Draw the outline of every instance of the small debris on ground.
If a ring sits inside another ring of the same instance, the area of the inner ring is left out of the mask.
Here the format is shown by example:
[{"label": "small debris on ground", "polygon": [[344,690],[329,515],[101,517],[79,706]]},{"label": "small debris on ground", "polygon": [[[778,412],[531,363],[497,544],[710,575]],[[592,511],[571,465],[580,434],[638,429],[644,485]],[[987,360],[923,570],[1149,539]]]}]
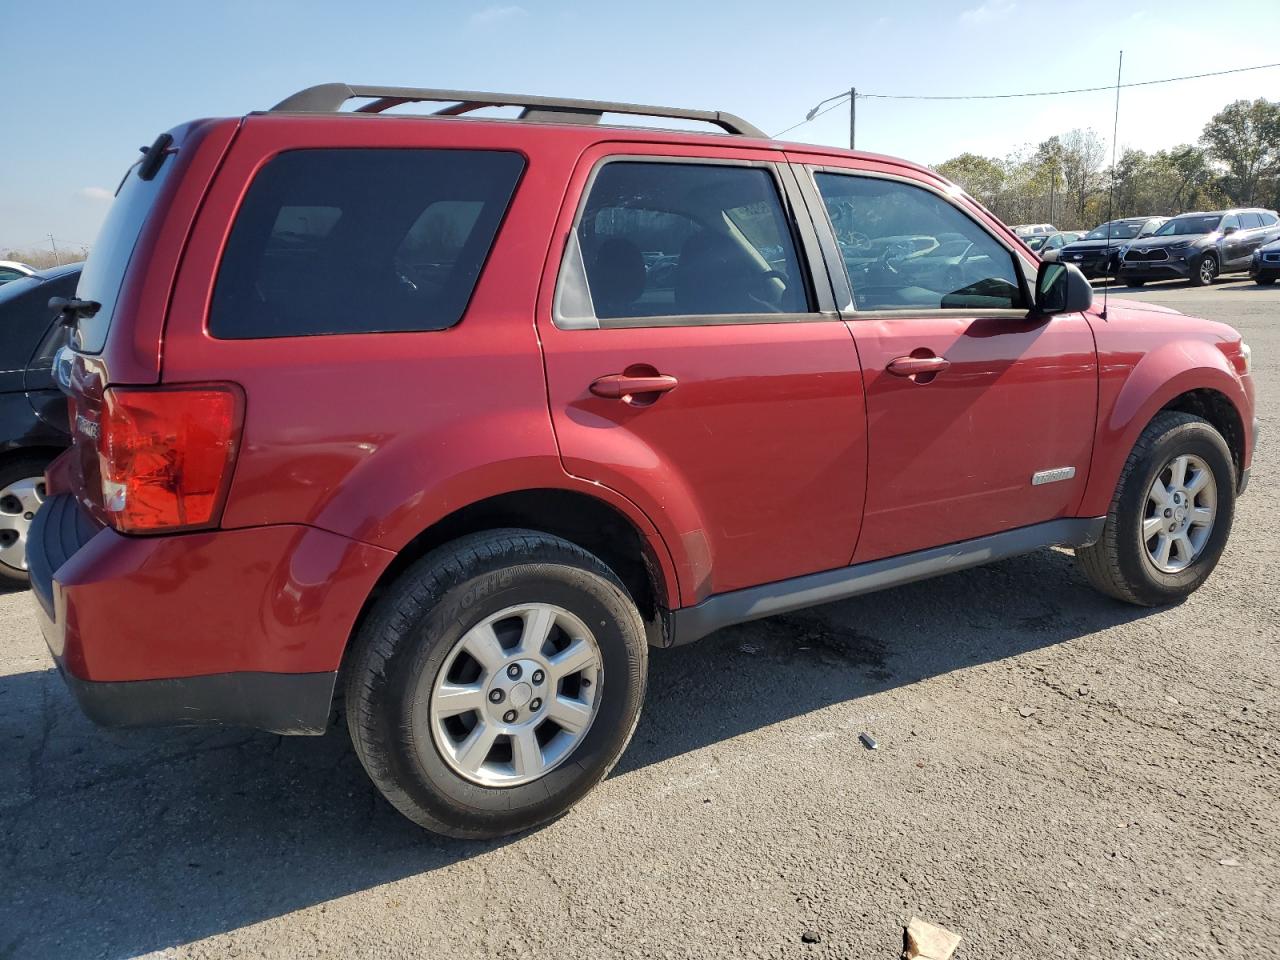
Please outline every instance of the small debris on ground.
[{"label": "small debris on ground", "polygon": [[867,749],[874,750],[878,749],[877,741],[866,732],[859,733],[859,739]]},{"label": "small debris on ground", "polygon": [[904,930],[904,943],[903,960],[948,960],[963,938],[946,929],[913,916]]},{"label": "small debris on ground", "polygon": [[1078,688],[1078,693],[1080,697],[1087,696],[1090,688],[1085,684],[1081,684]]},{"label": "small debris on ground", "polygon": [[809,944],[815,944],[821,942],[821,935],[816,931],[810,929],[802,932],[801,937],[802,942]]},{"label": "small debris on ground", "polygon": [[1028,718],[1034,714],[1035,710],[1029,706],[1023,706],[1019,708],[1019,714],[1024,718]]},{"label": "small debris on ground", "polygon": [[1218,861],[1219,865],[1227,867],[1236,867],[1241,865],[1240,861],[1233,858],[1227,858]]}]

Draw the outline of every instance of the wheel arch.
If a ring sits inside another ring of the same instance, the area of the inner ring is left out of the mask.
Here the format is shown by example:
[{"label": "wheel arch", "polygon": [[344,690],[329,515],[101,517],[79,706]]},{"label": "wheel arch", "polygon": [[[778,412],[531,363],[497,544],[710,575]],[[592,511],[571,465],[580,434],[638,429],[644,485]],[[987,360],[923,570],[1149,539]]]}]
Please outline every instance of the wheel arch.
[{"label": "wheel arch", "polygon": [[1252,453],[1243,410],[1250,408],[1250,398],[1223,353],[1210,343],[1176,341],[1144,357],[1130,373],[1109,411],[1101,411],[1095,441],[1095,457],[1079,514],[1098,517],[1106,513],[1126,458],[1144,430],[1162,410],[1177,410],[1201,416],[1222,433],[1230,449],[1238,476],[1247,464]]},{"label": "wheel arch", "polygon": [[671,559],[659,534],[617,505],[589,492],[564,488],[542,487],[503,492],[469,503],[437,519],[405,544],[381,573],[351,628],[353,638],[370,609],[393,582],[411,565],[436,548],[468,534],[503,528],[525,529],[560,537],[594,554],[616,574],[631,595],[641,613],[651,645],[668,645],[668,612],[679,596]]}]

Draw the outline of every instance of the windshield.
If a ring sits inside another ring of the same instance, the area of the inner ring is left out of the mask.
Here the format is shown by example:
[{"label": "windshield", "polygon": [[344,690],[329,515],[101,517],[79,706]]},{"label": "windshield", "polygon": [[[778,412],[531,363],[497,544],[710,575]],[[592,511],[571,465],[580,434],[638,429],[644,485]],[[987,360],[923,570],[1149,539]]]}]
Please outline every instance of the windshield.
[{"label": "windshield", "polygon": [[1089,240],[1106,240],[1109,234],[1111,239],[1131,239],[1137,236],[1143,224],[1142,221],[1135,222],[1129,221],[1115,221],[1108,224],[1104,224],[1089,232],[1084,239]]},{"label": "windshield", "polygon": [[1218,215],[1178,217],[1169,221],[1156,231],[1152,236],[1167,236],[1198,235],[1212,233],[1217,229],[1222,217]]},{"label": "windshield", "polygon": [[1040,235],[1036,236],[1023,237],[1025,243],[1033,250],[1039,250],[1044,244],[1047,238],[1046,235]]}]

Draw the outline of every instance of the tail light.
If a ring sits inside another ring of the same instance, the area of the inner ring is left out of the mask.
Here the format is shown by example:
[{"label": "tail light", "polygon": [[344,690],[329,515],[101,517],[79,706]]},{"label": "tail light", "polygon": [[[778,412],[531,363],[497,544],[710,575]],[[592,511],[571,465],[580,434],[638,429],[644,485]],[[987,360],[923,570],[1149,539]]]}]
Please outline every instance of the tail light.
[{"label": "tail light", "polygon": [[163,532],[216,526],[220,519],[239,443],[244,405],[239,388],[231,384],[203,384],[155,388],[108,387],[103,392],[97,429],[77,423],[77,444],[83,439],[95,439],[101,498],[99,505],[105,520],[121,532],[138,533]]}]

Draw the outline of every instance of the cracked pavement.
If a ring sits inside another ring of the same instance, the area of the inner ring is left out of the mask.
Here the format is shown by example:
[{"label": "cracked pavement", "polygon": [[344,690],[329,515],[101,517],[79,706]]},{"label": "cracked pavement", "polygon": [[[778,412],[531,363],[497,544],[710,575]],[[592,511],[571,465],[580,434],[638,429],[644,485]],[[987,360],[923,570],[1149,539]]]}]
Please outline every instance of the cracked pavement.
[{"label": "cracked pavement", "polygon": [[[232,957],[514,957],[539,953],[599,957],[896,957],[913,913],[963,935],[957,960],[1004,957],[1226,957],[1270,955],[1280,935],[1280,769],[1277,755],[1280,543],[1271,533],[1280,460],[1280,291],[1231,280],[1206,291],[1159,285],[1132,295],[1235,324],[1252,344],[1264,436],[1219,572],[1185,604],[1156,612],[1127,607],[1094,595],[1063,551],[1052,550],[804,613],[724,631],[688,649],[653,652],[649,697],[634,742],[613,776],[559,823],[502,843],[465,843],[430,837],[400,818],[372,789],[340,728],[324,738],[284,738],[235,730],[100,731],[79,715],[41,643],[25,591],[0,596],[0,876],[0,958]],[[873,752],[857,741],[863,730],[880,742]]]}]

